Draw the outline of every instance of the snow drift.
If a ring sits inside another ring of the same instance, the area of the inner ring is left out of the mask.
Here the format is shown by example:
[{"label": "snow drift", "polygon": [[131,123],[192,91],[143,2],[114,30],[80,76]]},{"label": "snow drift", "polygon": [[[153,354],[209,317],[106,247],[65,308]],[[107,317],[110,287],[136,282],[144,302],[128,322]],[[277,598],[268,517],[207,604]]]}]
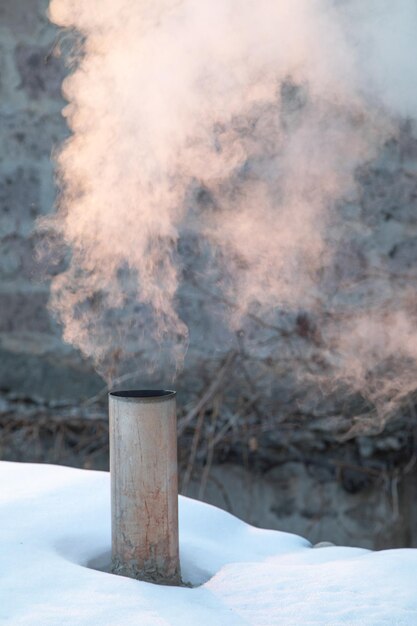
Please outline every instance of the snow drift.
[{"label": "snow drift", "polygon": [[110,508],[109,475],[105,473],[43,465],[18,464],[2,462],[0,468],[0,623],[10,626],[154,626],[244,626],[281,626],[359,624],[363,626],[414,626],[417,622],[417,604],[415,574],[417,570],[417,551],[410,549],[371,552],[361,549],[337,547],[314,549],[306,540],[294,535],[254,528],[215,507],[180,497],[180,547],[183,577],[193,584],[194,588],[158,586],[118,576],[102,571],[108,563],[110,551]]}]

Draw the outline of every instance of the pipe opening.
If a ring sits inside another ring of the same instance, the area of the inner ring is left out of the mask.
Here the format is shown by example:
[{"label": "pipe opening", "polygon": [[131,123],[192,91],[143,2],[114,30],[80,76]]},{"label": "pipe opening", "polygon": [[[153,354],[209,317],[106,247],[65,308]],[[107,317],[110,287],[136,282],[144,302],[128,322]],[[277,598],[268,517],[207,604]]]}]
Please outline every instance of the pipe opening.
[{"label": "pipe opening", "polygon": [[171,398],[175,396],[176,392],[172,390],[123,390],[119,391],[113,391],[109,393],[110,396],[127,399],[136,399],[141,400],[141,399],[149,401],[154,400]]}]

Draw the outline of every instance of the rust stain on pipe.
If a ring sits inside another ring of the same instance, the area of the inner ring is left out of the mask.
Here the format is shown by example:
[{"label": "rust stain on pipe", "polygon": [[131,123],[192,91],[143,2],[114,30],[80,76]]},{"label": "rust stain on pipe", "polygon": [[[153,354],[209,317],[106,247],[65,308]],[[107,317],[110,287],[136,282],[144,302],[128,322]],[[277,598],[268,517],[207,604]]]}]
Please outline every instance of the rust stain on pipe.
[{"label": "rust stain on pipe", "polygon": [[117,391],[109,393],[111,495],[112,513],[112,572],[147,581],[168,584],[181,584],[179,557],[178,526],[178,487],[176,409],[175,392],[171,391]]}]

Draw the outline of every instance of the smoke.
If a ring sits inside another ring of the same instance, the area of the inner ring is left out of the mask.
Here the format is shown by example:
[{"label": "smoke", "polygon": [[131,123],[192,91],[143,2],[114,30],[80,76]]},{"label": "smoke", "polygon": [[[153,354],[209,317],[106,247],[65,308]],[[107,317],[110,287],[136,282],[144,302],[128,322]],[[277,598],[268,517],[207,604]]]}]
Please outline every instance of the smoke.
[{"label": "smoke", "polygon": [[[197,241],[196,264],[199,282],[212,288],[229,305],[228,322],[230,329],[241,329],[251,312],[269,319],[283,311],[306,311],[320,326],[331,369],[316,376],[345,381],[371,398],[393,399],[412,388],[412,377],[403,377],[407,367],[416,373],[415,299],[407,284],[393,284],[388,268],[382,281],[365,279],[352,247],[354,228],[339,210],[342,204],[358,202],[357,170],[373,160],[387,140],[398,132],[401,118],[417,116],[416,7],[414,0],[293,0],[289,2],[270,0],[101,0],[99,8],[94,0],[51,0],[50,19],[62,27],[76,30],[82,37],[78,63],[62,87],[68,103],[63,113],[73,134],[58,153],[57,164],[61,192],[56,214],[42,225],[68,246],[67,268],[52,279],[51,307],[63,324],[65,339],[93,358],[98,369],[110,380],[134,362],[143,367],[157,367],[169,355],[180,368],[189,343],[187,321],[179,315],[178,293],[190,267],[181,251],[187,241]],[[395,357],[396,363],[389,380],[369,379],[369,372]]]}]

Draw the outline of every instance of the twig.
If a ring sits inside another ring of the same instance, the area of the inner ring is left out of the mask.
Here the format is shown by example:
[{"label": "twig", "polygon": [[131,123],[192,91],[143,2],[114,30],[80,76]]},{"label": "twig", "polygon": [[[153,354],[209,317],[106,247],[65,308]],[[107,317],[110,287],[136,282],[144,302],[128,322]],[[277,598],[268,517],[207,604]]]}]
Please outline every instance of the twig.
[{"label": "twig", "polygon": [[216,478],[212,475],[210,477],[210,481],[214,483],[217,487],[222,495],[226,505],[227,509],[228,512],[233,514],[233,509],[231,501],[225,488],[223,484]]},{"label": "twig", "polygon": [[391,482],[391,490],[392,512],[393,510],[392,520],[395,521],[400,517],[399,500],[398,486],[399,478],[398,473],[399,472],[395,471],[392,477]]},{"label": "twig", "polygon": [[216,436],[212,440],[208,447],[213,449],[219,442],[223,440],[228,430],[234,426],[240,418],[240,414],[236,413],[232,413],[224,426],[220,430]]},{"label": "twig", "polygon": [[[89,406],[96,403],[104,397],[110,390],[110,385],[106,384],[97,394],[89,398],[83,402],[81,406]],[[127,373],[115,379],[111,385],[112,387],[133,378],[138,374],[139,370],[135,370],[135,371]]]},{"label": "twig", "polygon": [[[240,353],[242,358],[240,360],[240,367],[243,373],[245,379],[248,385],[252,392],[252,395],[256,397],[256,386],[254,382],[247,369],[243,359],[245,352],[243,342],[243,332],[237,332],[236,335]],[[259,420],[262,420],[262,416],[261,412],[258,407],[255,400],[252,404],[254,410]]]},{"label": "twig", "polygon": [[182,486],[182,490],[183,495],[186,495],[191,477],[200,438],[204,419],[204,411],[205,410],[201,409],[195,431],[194,432],[191,448],[188,462],[186,470],[183,477]]},{"label": "twig", "polygon": [[181,436],[185,429],[201,411],[212,400],[222,383],[226,374],[235,361],[238,354],[236,351],[230,351],[223,365],[207,390],[196,404],[179,423],[178,430],[178,436]]},{"label": "twig", "polygon": [[219,402],[217,398],[213,410],[211,424],[211,428],[209,434],[207,449],[207,456],[201,479],[198,496],[198,500],[202,500],[204,496],[210,471],[212,464],[214,454],[214,450],[213,439],[219,413]]}]

